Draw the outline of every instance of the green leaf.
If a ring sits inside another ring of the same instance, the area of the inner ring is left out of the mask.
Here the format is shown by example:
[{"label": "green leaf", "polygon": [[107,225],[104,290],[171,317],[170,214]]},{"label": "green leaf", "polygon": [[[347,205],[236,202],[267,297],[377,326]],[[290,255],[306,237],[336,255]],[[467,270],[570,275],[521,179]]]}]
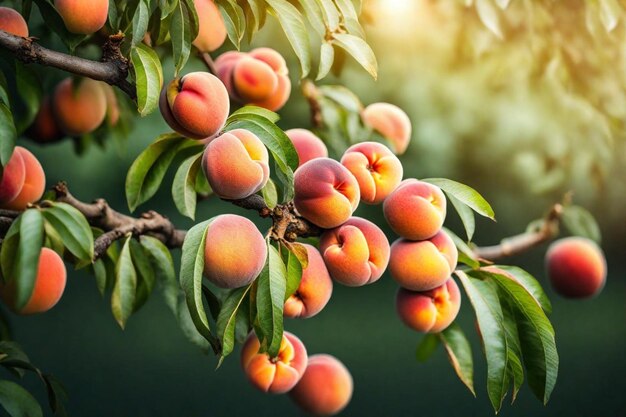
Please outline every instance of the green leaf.
[{"label": "green leaf", "polygon": [[92,266],[98,290],[103,297],[105,292],[107,285],[107,272],[106,267],[102,259],[98,259]]},{"label": "green leaf", "polygon": [[130,239],[130,251],[132,259],[137,275],[137,287],[133,311],[138,311],[145,303],[149,297],[153,289],[156,280],[155,273],[148,255],[144,250],[142,245],[136,239]]},{"label": "green leaf", "polygon": [[358,13],[353,4],[351,0],[334,0],[334,1],[344,18],[348,18],[358,20]]},{"label": "green leaf", "polygon": [[421,180],[430,183],[439,187],[449,195],[451,195],[464,204],[468,206],[481,215],[489,218],[495,221],[495,215],[493,209],[485,199],[474,189],[464,184],[451,180],[443,178],[429,178]]},{"label": "green leaf", "polygon": [[245,15],[243,10],[235,1],[229,0],[224,0],[217,3],[225,24],[228,36],[231,41],[236,48],[239,49],[241,41],[243,38],[245,26]]},{"label": "green leaf", "polygon": [[448,199],[452,204],[459,215],[460,219],[461,219],[465,229],[468,241],[472,240],[475,230],[475,221],[474,214],[470,207],[460,201],[455,197],[449,193]]},{"label": "green leaf", "polygon": [[246,297],[252,285],[253,284],[230,291],[223,302],[217,319],[217,333],[222,346],[220,362],[233,351],[235,342],[236,319],[239,308],[245,303]]},{"label": "green leaf", "polygon": [[[198,33],[192,34],[192,18],[189,10],[185,2],[180,0],[173,12],[170,30],[170,32],[175,68],[175,74],[177,75],[187,62],[191,51],[191,45]],[[192,12],[195,13],[195,8]]]},{"label": "green leaf", "polygon": [[262,195],[265,202],[268,207],[272,209],[277,206],[278,200],[278,192],[274,181],[270,178],[266,184],[261,190]]},{"label": "green leaf", "polygon": [[260,107],[252,105],[246,105],[231,113],[227,121],[230,122],[240,118],[245,119],[245,116],[250,115],[254,115],[259,116],[266,119],[270,122],[274,124],[280,120],[280,116],[276,113],[267,109]]},{"label": "green leaf", "polygon": [[418,362],[426,362],[432,355],[440,343],[439,335],[435,334],[426,334],[421,340],[417,347],[416,352],[416,358]]},{"label": "green leaf", "polygon": [[[14,121],[18,132],[23,132],[27,127],[31,125],[40,108],[43,91],[40,78],[33,68],[16,61],[16,69],[15,74],[16,88],[19,93],[19,97],[13,107]],[[15,105],[19,103],[19,107]]]},{"label": "green leaf", "polygon": [[[550,301],[537,279],[526,271],[516,266],[498,265],[494,265],[492,268],[501,270],[511,275],[516,280],[518,284],[525,288],[533,297],[535,300],[548,315],[552,312],[552,306]],[[504,277],[508,276],[505,274],[500,274]],[[488,272],[495,272],[494,269]]]},{"label": "green leaf", "polygon": [[43,211],[44,218],[54,229],[58,234],[66,248],[78,259],[91,262],[94,256],[94,237],[90,226],[83,214],[69,204],[56,202],[51,202],[49,207],[46,207]]},{"label": "green leaf", "polygon": [[150,15],[150,7],[147,0],[140,0],[132,20],[132,32],[131,43],[133,46],[141,43],[148,28],[149,19]]},{"label": "green leaf", "polygon": [[175,204],[178,210],[181,214],[195,220],[195,215],[197,199],[197,195],[195,187],[196,183],[196,177],[200,171],[203,153],[199,153],[188,158],[182,162],[177,171],[172,184],[172,196]]},{"label": "green leaf", "polygon": [[458,251],[458,262],[463,263],[469,266],[474,269],[480,268],[480,263],[477,259],[473,251],[465,241],[463,241],[460,237],[450,230],[444,227],[443,229],[453,240]]},{"label": "green leaf", "polygon": [[186,338],[192,343],[200,348],[203,352],[207,353],[210,345],[206,338],[198,331],[190,314],[184,294],[180,293],[178,298],[177,313],[177,320],[180,328]]},{"label": "green leaf", "polygon": [[111,306],[114,317],[123,330],[128,319],[133,312],[136,298],[137,280],[137,273],[134,266],[130,250],[130,242],[132,238],[128,237],[124,242],[116,267],[116,277],[111,300]]},{"label": "green leaf", "polygon": [[333,101],[350,112],[359,113],[363,110],[363,105],[360,100],[359,97],[346,87],[339,85],[324,85],[317,88],[323,96]]},{"label": "green leaf", "polygon": [[331,43],[327,42],[322,42],[320,49],[320,57],[318,71],[316,78],[316,81],[322,79],[327,76],[332,66],[334,59],[334,49]]},{"label": "green leaf", "polygon": [[154,50],[145,44],[141,43],[132,48],[130,52],[130,57],[133,68],[136,84],[138,110],[141,116],[145,116],[157,109],[159,102],[159,98],[163,82],[163,77],[162,66],[158,56]]},{"label": "green leaf", "polygon": [[306,17],[311,26],[317,33],[320,38],[324,37],[326,33],[327,24],[324,20],[324,14],[320,6],[320,0],[311,1],[305,0],[299,0],[299,5],[303,10]]},{"label": "green leaf", "polygon": [[268,5],[268,9],[278,20],[287,38],[300,62],[301,72],[301,78],[304,78],[310,72],[311,58],[310,48],[307,29],[300,13],[297,8],[285,0],[265,0]]},{"label": "green leaf", "polygon": [[43,0],[34,0],[40,11],[41,16],[45,16],[45,24],[55,32],[69,49],[71,53],[86,37],[85,35],[72,34],[68,31],[62,18],[55,7],[53,5],[51,1]]},{"label": "green leaf", "polygon": [[599,243],[601,242],[601,234],[600,229],[595,219],[592,214],[581,206],[572,205],[563,207],[562,220],[563,224],[571,234],[587,238]]},{"label": "green leaf", "polygon": [[40,406],[36,399],[27,391],[19,385],[13,382],[6,380],[0,380],[0,406],[12,417],[41,417],[43,414]]},{"label": "green leaf", "polygon": [[449,327],[439,334],[439,336],[448,356],[450,362],[459,378],[475,397],[476,395],[473,380],[473,363],[472,352],[470,344],[462,330],[456,323],[452,323]]},{"label": "green leaf", "polygon": [[333,43],[346,51],[375,79],[377,79],[377,73],[378,67],[376,58],[371,48],[362,38],[350,34],[338,33],[333,35]]},{"label": "green leaf", "polygon": [[500,297],[503,314],[503,323],[505,328],[505,332],[507,340],[509,361],[509,371],[510,377],[513,381],[513,386],[511,402],[512,404],[514,402],[523,383],[524,379],[524,372],[522,362],[522,354],[518,331],[513,310],[508,299],[505,297]]},{"label": "green leaf", "polygon": [[159,240],[150,236],[142,235],[139,241],[150,257],[156,278],[157,284],[159,286],[167,305],[174,314],[177,315],[178,294],[180,293],[180,287],[177,280],[172,257],[170,252],[166,246]]},{"label": "green leaf", "polygon": [[28,209],[20,216],[19,229],[19,241],[14,266],[12,270],[14,274],[8,278],[15,280],[16,288],[16,294],[15,309],[20,310],[27,304],[33,293],[44,235],[43,217],[40,211],[36,209]]},{"label": "green leaf", "polygon": [[295,293],[299,287],[302,277],[303,271],[305,267],[300,260],[304,254],[307,258],[308,263],[308,255],[306,249],[303,245],[296,243],[290,244],[287,256],[286,282],[285,301]]},{"label": "green leaf", "polygon": [[0,165],[2,168],[6,166],[12,155],[17,137],[17,132],[14,124],[13,117],[7,103],[0,101]]}]

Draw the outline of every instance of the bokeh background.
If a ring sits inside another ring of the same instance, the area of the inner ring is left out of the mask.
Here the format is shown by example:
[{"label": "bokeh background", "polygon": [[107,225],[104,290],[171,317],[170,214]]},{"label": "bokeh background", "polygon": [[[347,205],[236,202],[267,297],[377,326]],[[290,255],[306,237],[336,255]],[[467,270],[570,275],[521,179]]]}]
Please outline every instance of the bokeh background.
[{"label": "bokeh background", "polygon": [[[593,212],[601,226],[609,270],[608,283],[598,298],[582,301],[563,300],[550,290],[543,268],[544,246],[510,261],[531,271],[544,285],[554,305],[553,320],[561,361],[558,383],[549,403],[544,408],[525,385],[515,405],[504,405],[502,416],[626,416],[626,256],[626,159],[624,131],[626,116],[626,20],[610,21],[602,1],[537,2],[513,0],[505,12],[486,1],[366,0],[362,17],[380,66],[378,82],[348,60],[340,77],[330,77],[325,83],[347,85],[366,103],[385,100],[405,108],[415,128],[410,149],[402,158],[407,177],[448,177],[474,186],[494,205],[498,223],[479,219],[475,241],[487,245],[521,231],[571,189],[577,202]],[[238,362],[238,349],[217,371],[215,357],[205,355],[185,339],[159,294],[155,294],[122,331],[111,316],[109,299],[100,297],[93,278],[84,272],[71,271],[65,297],[49,314],[33,317],[11,317],[14,336],[38,366],[60,378],[70,392],[69,412],[75,416],[283,416],[300,415],[286,396],[271,396],[258,393],[245,379]],[[417,363],[414,352],[421,336],[405,328],[396,317],[394,303],[396,286],[387,274],[377,283],[360,289],[336,286],[331,302],[317,317],[304,321],[287,320],[286,328],[301,337],[310,353],[331,353],[347,364],[355,379],[355,394],[344,416],[483,416],[493,414],[485,391],[486,367],[473,326],[473,312],[466,301],[458,320],[470,337],[474,351],[476,400],[457,379],[440,348],[427,364]],[[43,162],[50,184],[66,179],[73,193],[85,201],[104,196],[115,209],[126,210],[124,187],[125,173],[136,156],[159,134],[168,130],[158,113],[137,121],[126,145],[90,149],[79,158],[69,142],[43,147],[24,142]],[[307,104],[295,87],[289,103],[281,113],[283,128],[310,126]],[[168,215],[181,227],[190,227],[193,222],[178,215],[170,198],[171,173],[160,193],[139,209],[155,209]],[[289,58],[295,86],[298,72],[295,60],[272,20],[252,45],[271,45]],[[198,220],[228,211],[252,216],[228,204],[211,198],[199,205]],[[380,208],[360,207],[358,213],[385,225]],[[44,403],[44,394],[34,377],[25,381]],[[453,213],[446,225],[461,234],[461,224]],[[165,69],[171,76],[172,62],[165,61]],[[191,62],[189,71],[202,68]]]}]

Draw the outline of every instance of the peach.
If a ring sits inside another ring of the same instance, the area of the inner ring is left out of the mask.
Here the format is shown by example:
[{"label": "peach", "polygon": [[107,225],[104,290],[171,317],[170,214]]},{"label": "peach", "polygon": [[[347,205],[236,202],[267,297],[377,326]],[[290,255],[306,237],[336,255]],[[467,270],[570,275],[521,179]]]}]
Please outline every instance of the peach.
[{"label": "peach", "polygon": [[398,187],[402,180],[403,172],[403,167],[400,161],[385,145],[375,142],[362,142],[354,145],[347,149],[340,162],[355,176],[359,184],[361,197],[361,201],[368,204],[379,204]]},{"label": "peach", "polygon": [[296,128],[285,131],[285,134],[289,137],[295,148],[299,158],[299,166],[313,159],[320,157],[328,157],[328,151],[326,146],[323,141],[309,130]]},{"label": "peach", "polygon": [[606,281],[607,267],[606,260],[602,251],[594,241],[580,237],[571,237],[558,240],[551,244],[546,254],[546,267],[553,289],[562,296],[570,298],[586,298],[595,296],[602,290]]},{"label": "peach", "polygon": [[250,103],[255,105],[261,107],[265,108],[271,111],[277,111],[281,109],[286,103],[290,97],[291,89],[291,83],[289,78],[285,75],[278,75],[278,84],[276,89],[274,93],[267,98],[263,100],[257,101]]},{"label": "peach", "polygon": [[50,249],[44,247],[41,251],[34,288],[32,293],[27,303],[21,309],[17,309],[15,305],[17,288],[16,278],[5,284],[0,284],[0,295],[6,304],[14,311],[19,314],[28,314],[41,313],[49,310],[57,304],[63,294],[66,283],[66,269],[62,259],[57,253]]},{"label": "peach", "polygon": [[0,7],[0,29],[16,36],[24,37],[28,37],[29,33],[27,24],[25,20],[20,13],[15,10],[11,8],[5,7]]},{"label": "peach", "polygon": [[19,146],[15,148],[15,152],[21,154],[25,169],[24,181],[16,197],[4,204],[4,208],[12,210],[23,210],[27,208],[29,204],[36,202],[41,198],[45,190],[45,186],[46,180],[44,171],[39,161],[31,152],[24,148]]},{"label": "peach", "polygon": [[262,61],[252,58],[249,56],[245,56],[237,62],[234,68],[233,75],[233,79],[237,94],[243,102],[248,103],[261,100],[265,100],[273,94],[278,86],[278,76],[268,64]]},{"label": "peach", "polygon": [[212,189],[220,198],[229,199],[240,199],[250,196],[263,188],[269,179],[269,155],[267,149],[258,137],[249,131],[242,129],[236,129],[225,133],[209,142],[205,150],[202,161],[205,174]]},{"label": "peach", "polygon": [[223,83],[215,76],[206,72],[192,72],[180,78],[176,78],[162,89],[159,105],[163,117],[170,127],[182,135],[194,139],[203,139],[215,135],[224,125],[228,116],[230,108],[228,93]]},{"label": "peach", "polygon": [[206,237],[204,274],[207,279],[217,286],[223,288],[238,288],[248,285],[259,275],[265,264],[267,257],[267,248],[264,238],[254,224],[247,218],[231,214],[224,214],[214,218],[208,227]]},{"label": "peach", "polygon": [[381,134],[385,138],[391,142],[394,147],[396,154],[401,155],[406,151],[410,141],[412,128],[410,120],[408,116],[403,110],[396,106],[388,103],[373,103],[366,107],[363,111],[361,115],[364,124]]},{"label": "peach", "polygon": [[11,157],[4,168],[0,173],[0,207],[4,207],[4,205],[15,199],[19,194],[24,184],[26,173],[25,165],[22,154],[19,150],[19,147],[15,147]]},{"label": "peach", "polygon": [[450,278],[442,285],[428,291],[416,292],[401,288],[398,290],[396,301],[397,312],[403,322],[409,327],[420,332],[431,333],[437,333],[446,329],[455,319],[460,309],[461,297],[458,286],[454,280]]},{"label": "peach", "polygon": [[255,333],[251,333],[242,347],[241,356],[241,362],[245,373],[251,383],[261,391],[278,394],[289,392],[299,381],[306,369],[308,356],[304,345],[294,334],[284,331],[278,356],[272,359],[267,353],[259,353],[260,343]]},{"label": "peach", "polygon": [[322,228],[332,228],[340,225],[347,221],[357,207],[360,196],[358,184],[353,175],[342,165],[338,162],[328,158],[316,158],[304,164],[297,169],[294,176],[294,188],[295,192],[294,203],[299,213],[308,220]]},{"label": "peach", "polygon": [[368,220],[358,217],[352,217],[337,228],[324,232],[320,239],[320,250],[332,278],[344,285],[351,286],[360,286],[377,281],[383,274],[389,262],[390,256],[390,245],[385,235],[380,228]]},{"label": "peach", "polygon": [[241,101],[237,95],[233,85],[233,74],[234,68],[237,62],[246,56],[246,54],[238,51],[228,51],[217,57],[214,64],[216,72],[216,76],[220,79],[225,86],[230,97],[237,101]]},{"label": "peach", "polygon": [[199,29],[197,36],[193,43],[201,52],[212,52],[219,48],[225,41],[227,33],[223,18],[217,6],[213,0],[194,0],[194,4],[197,12]]},{"label": "peach", "polygon": [[413,291],[426,291],[442,285],[449,277],[456,267],[458,255],[457,249],[453,241],[447,233],[441,231],[430,239],[422,241],[410,241],[402,238],[395,241],[392,245],[389,266],[392,277],[397,281],[400,286]]},{"label": "peach", "polygon": [[267,64],[279,75],[288,75],[288,70],[286,62],[282,55],[273,49],[266,47],[262,47],[252,50],[249,54],[250,56]]},{"label": "peach", "polygon": [[343,410],[349,403],[353,392],[353,379],[347,368],[335,357],[325,354],[318,354],[310,357],[304,374],[296,386],[288,393],[294,402],[306,412],[318,416],[329,416],[337,414]]},{"label": "peach", "polygon": [[37,114],[33,122],[26,132],[27,136],[38,142],[47,143],[56,141],[62,138],[63,134],[54,116],[52,108],[51,97],[45,97],[42,101]]},{"label": "peach", "polygon": [[288,298],[284,306],[284,316],[292,318],[308,318],[316,315],[326,306],[332,294],[333,285],[328,271],[320,253],[317,249],[310,245],[304,243],[308,256],[308,263],[307,267],[303,269],[301,281],[299,286],[295,293]]},{"label": "peach", "polygon": [[54,3],[57,10],[61,16],[68,31],[77,34],[91,34],[96,32],[104,26],[107,20],[109,5],[109,0],[92,0],[88,1],[80,0],[55,0]]},{"label": "peach", "polygon": [[67,78],[56,86],[52,106],[57,121],[62,130],[69,135],[77,136],[92,132],[99,127],[104,120],[107,109],[107,101],[103,83],[98,81],[86,78],[81,79],[75,84],[71,78]]},{"label": "peach", "polygon": [[386,219],[391,228],[399,235],[409,240],[421,240],[428,239],[433,236],[442,228],[446,215],[446,198],[440,188],[431,184],[413,179],[404,180],[383,202],[383,211]]}]

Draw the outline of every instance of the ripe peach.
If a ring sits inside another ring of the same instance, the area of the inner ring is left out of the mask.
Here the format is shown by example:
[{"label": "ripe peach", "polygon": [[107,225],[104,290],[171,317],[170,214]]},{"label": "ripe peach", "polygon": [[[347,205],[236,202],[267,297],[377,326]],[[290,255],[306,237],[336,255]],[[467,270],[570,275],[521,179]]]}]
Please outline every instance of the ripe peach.
[{"label": "ripe peach", "polygon": [[415,292],[400,288],[397,294],[396,305],[398,314],[404,323],[409,327],[420,332],[431,333],[436,333],[445,330],[455,319],[460,309],[461,297],[458,285],[451,277],[444,284],[428,291],[420,292]]},{"label": "ripe peach", "polygon": [[282,55],[275,50],[267,47],[262,47],[252,50],[249,54],[251,57],[266,63],[279,75],[288,75],[288,70],[286,62]]},{"label": "ripe peach", "polygon": [[355,176],[359,184],[361,197],[361,201],[369,204],[379,204],[398,187],[402,180],[403,172],[403,166],[399,160],[385,145],[375,142],[362,142],[354,145],[347,149],[340,162]]},{"label": "ripe peach", "polygon": [[222,81],[225,86],[230,97],[237,101],[241,101],[237,95],[233,85],[233,73],[236,63],[243,58],[247,56],[247,54],[239,51],[228,51],[218,56],[214,63],[217,77]]},{"label": "ripe peach", "polygon": [[57,304],[61,297],[64,291],[66,283],[66,269],[62,259],[57,253],[48,248],[42,248],[39,261],[36,279],[32,295],[24,307],[18,310],[15,305],[17,288],[16,278],[5,284],[0,283],[0,295],[6,304],[14,311],[19,314],[28,314],[41,313],[49,310]]},{"label": "ripe peach", "polygon": [[327,231],[320,238],[320,249],[327,267],[333,279],[347,286],[360,286],[377,281],[383,274],[389,262],[390,256],[390,248],[388,240],[380,228],[368,220],[358,217],[352,217],[337,228]]},{"label": "ripe peach", "polygon": [[62,138],[63,134],[54,116],[50,97],[45,97],[42,101],[37,114],[33,122],[26,132],[26,135],[36,141],[44,143],[54,142]]},{"label": "ripe peach", "polygon": [[88,1],[80,0],[55,0],[54,3],[56,8],[63,20],[68,31],[77,34],[91,34],[96,32],[102,28],[107,21],[109,5],[109,0],[92,0]]},{"label": "ripe peach", "polygon": [[259,353],[260,343],[256,335],[251,333],[243,346],[241,354],[241,361],[243,369],[251,383],[261,391],[279,394],[284,393],[292,389],[300,379],[305,371],[307,364],[307,352],[301,341],[295,335],[284,331],[278,356],[274,360],[266,353]]},{"label": "ripe peach", "polygon": [[414,291],[426,291],[442,285],[448,278],[456,267],[458,255],[457,249],[449,235],[442,230],[430,239],[422,241],[410,241],[402,238],[395,241],[391,247],[391,255],[389,264],[391,275],[402,287]]},{"label": "ripe peach", "polygon": [[328,151],[326,146],[323,141],[309,130],[296,128],[285,131],[285,134],[289,137],[295,148],[299,158],[299,166],[310,160],[320,157],[328,157]]},{"label": "ripe peach", "polygon": [[558,240],[551,244],[546,254],[546,266],[553,289],[562,296],[572,298],[585,298],[597,295],[605,285],[607,270],[606,260],[602,251],[595,242],[585,238],[577,237],[571,237]]},{"label": "ripe peach", "polygon": [[0,181],[0,207],[4,207],[8,203],[16,198],[22,189],[25,179],[26,173],[25,164],[21,153],[18,149],[20,147],[15,147],[12,155],[1,174]]},{"label": "ripe peach", "polygon": [[101,125],[106,115],[107,103],[106,96],[102,82],[86,78],[80,80],[77,84],[73,82],[72,78],[66,78],[56,87],[53,99],[53,110],[57,121],[62,130],[69,135],[76,136],[92,132]]},{"label": "ripe peach", "polygon": [[162,89],[159,105],[163,117],[170,127],[182,135],[194,139],[203,139],[215,135],[224,125],[229,113],[230,105],[226,88],[218,78],[207,72],[192,72],[180,78],[176,78]]},{"label": "ripe peach", "polygon": [[335,357],[325,354],[318,354],[310,357],[304,374],[298,383],[289,393],[294,402],[306,412],[318,416],[329,416],[337,414],[343,410],[350,401],[353,391],[353,379],[347,368]]},{"label": "ripe peach", "polygon": [[396,106],[388,103],[373,103],[366,107],[363,111],[361,115],[364,124],[377,131],[393,144],[396,154],[400,155],[405,152],[409,144],[411,136],[411,123],[409,117],[403,110]]},{"label": "ripe peach", "polygon": [[308,244],[304,244],[308,255],[308,265],[303,270],[301,281],[299,286],[295,293],[289,297],[285,303],[284,308],[284,316],[294,318],[309,318],[319,313],[327,304],[332,294],[333,285],[328,271],[320,253],[316,248]]},{"label": "ripe peach", "polygon": [[227,33],[223,18],[217,6],[213,0],[193,0],[198,16],[199,33],[193,43],[201,52],[212,52],[219,48],[225,41]]},{"label": "ripe peach", "polygon": [[395,191],[386,198],[383,204],[384,215],[389,225],[398,235],[411,240],[423,240],[432,237],[442,228],[446,215],[446,199],[440,188],[431,184],[413,179],[409,179],[402,182]]},{"label": "ripe peach", "polygon": [[262,100],[256,101],[249,103],[261,107],[265,108],[272,111],[277,111],[281,109],[286,103],[290,97],[291,89],[291,82],[288,76],[278,74],[278,84],[276,89],[274,93],[268,97]]},{"label": "ripe peach", "polygon": [[206,237],[204,275],[211,282],[221,288],[238,288],[249,284],[259,275],[264,266],[267,256],[267,248],[264,238],[254,224],[247,218],[231,214],[224,214],[214,218],[208,227]]},{"label": "ripe peach", "polygon": [[29,151],[23,147],[17,146],[14,152],[20,154],[23,161],[25,174],[23,183],[18,194],[11,200],[4,204],[4,208],[12,210],[25,210],[29,204],[38,201],[44,193],[46,180],[44,171],[38,159]]},{"label": "ripe peach", "polygon": [[331,228],[339,226],[349,218],[357,207],[360,196],[358,184],[353,175],[343,166],[338,162],[328,158],[317,158],[304,164],[296,170],[294,177],[294,187],[295,191],[294,204],[300,214],[313,223],[322,228]]},{"label": "ripe peach", "polygon": [[29,33],[27,24],[25,20],[20,13],[15,10],[11,8],[5,7],[0,7],[0,30],[3,30],[16,36],[24,37],[28,37]]},{"label": "ripe peach", "polygon": [[237,62],[234,68],[233,75],[234,84],[238,95],[244,103],[249,103],[266,99],[273,94],[278,86],[278,76],[268,64],[262,61],[253,58],[249,56],[245,56]]}]

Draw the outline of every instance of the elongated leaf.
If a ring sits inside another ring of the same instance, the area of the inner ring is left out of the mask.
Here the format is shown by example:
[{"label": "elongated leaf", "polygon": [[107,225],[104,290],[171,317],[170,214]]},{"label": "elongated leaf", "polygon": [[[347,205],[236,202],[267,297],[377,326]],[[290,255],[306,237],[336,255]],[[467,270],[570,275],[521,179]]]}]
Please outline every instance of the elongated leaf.
[{"label": "elongated leaf", "polygon": [[50,207],[46,207],[43,211],[44,218],[46,219],[58,234],[64,246],[78,259],[91,262],[94,256],[94,237],[90,225],[82,214],[75,208],[66,203],[52,202]]},{"label": "elongated leaf", "polygon": [[14,124],[13,117],[7,103],[1,102],[0,100],[0,167],[5,167],[13,153],[17,136],[17,132]]},{"label": "elongated leaf", "polygon": [[452,204],[459,215],[461,219],[465,229],[468,241],[472,240],[475,230],[475,220],[473,212],[470,207],[458,200],[457,198],[450,194],[448,194],[448,199]]},{"label": "elongated leaf", "polygon": [[473,377],[473,362],[471,346],[465,335],[458,324],[454,323],[439,334],[442,343],[446,351],[450,362],[459,378],[475,397],[476,396],[474,388]]},{"label": "elongated leaf", "polygon": [[245,303],[246,297],[252,285],[252,284],[247,286],[233,290],[227,295],[222,304],[217,320],[217,332],[222,348],[220,354],[221,355],[220,362],[233,351],[235,342],[236,319],[239,308]]},{"label": "elongated leaf", "polygon": [[181,292],[178,298],[177,315],[177,320],[183,334],[189,341],[200,348],[204,353],[208,353],[210,345],[206,338],[198,331],[188,309],[186,299],[183,293]]},{"label": "elongated leaf", "polygon": [[340,47],[350,54],[374,79],[377,79],[377,75],[378,67],[376,58],[371,48],[362,38],[349,34],[338,33],[333,35],[333,44],[334,44]]},{"label": "elongated leaf", "polygon": [[272,358],[277,356],[278,354],[283,334],[283,311],[286,288],[286,268],[276,248],[275,248],[268,243],[268,258],[265,266],[258,279],[258,286],[256,295],[257,313],[258,320],[261,333],[257,334],[261,342],[261,350],[268,353]]},{"label": "elongated leaf", "polygon": [[127,237],[124,243],[116,267],[116,280],[113,289],[111,301],[111,306],[114,317],[122,329],[124,329],[127,321],[134,309],[137,285],[137,273],[134,266],[130,251],[130,243],[131,237]]},{"label": "elongated leaf", "polygon": [[591,213],[582,207],[573,205],[571,206],[565,206],[563,210],[562,217],[563,225],[574,235],[588,238],[600,244],[601,240],[601,231],[595,219]]},{"label": "elongated leaf", "polygon": [[318,36],[325,37],[327,25],[324,21],[324,14],[320,6],[320,1],[318,0],[311,1],[303,0],[299,0],[299,3],[311,27],[317,32]]},{"label": "elongated leaf", "polygon": [[513,383],[511,403],[514,402],[523,383],[524,379],[524,372],[522,362],[522,354],[518,331],[514,313],[510,304],[506,297],[500,297],[503,314],[503,322],[507,339],[509,362],[509,373]]},{"label": "elongated leaf", "polygon": [[294,250],[289,250],[287,255],[286,284],[285,301],[297,291],[300,285],[304,268],[299,258],[301,255],[296,254],[297,245],[303,249],[306,256],[306,249],[300,244],[292,244],[291,246]]},{"label": "elongated leaf", "polygon": [[154,270],[152,266],[150,258],[139,242],[134,239],[130,239],[130,251],[134,267],[137,274],[137,287],[133,311],[138,311],[145,303],[148,299],[154,287],[156,279]]},{"label": "elongated leaf", "polygon": [[150,7],[147,0],[140,0],[138,4],[137,8],[133,17],[132,26],[132,34],[131,41],[132,45],[136,45],[142,42],[144,36],[148,28],[149,19],[150,15]]},{"label": "elongated leaf", "polygon": [[422,339],[418,345],[416,351],[416,357],[418,362],[426,362],[433,354],[440,343],[440,337],[436,334],[426,334]]},{"label": "elongated leaf", "polygon": [[317,88],[317,89],[327,98],[333,101],[343,107],[350,112],[359,113],[363,110],[363,105],[357,95],[346,87],[339,85],[324,85]]},{"label": "elongated leaf", "polygon": [[245,105],[232,113],[229,117],[227,123],[241,118],[245,119],[245,116],[250,115],[254,115],[262,117],[268,120],[272,123],[275,123],[280,120],[280,116],[276,113],[267,109],[260,107],[252,105]]},{"label": "elongated leaf", "polygon": [[15,306],[17,310],[23,308],[28,302],[33,292],[35,283],[43,239],[44,228],[43,225],[43,217],[40,211],[36,209],[28,209],[20,216],[21,220],[19,224],[19,240],[13,272],[14,275],[9,279],[15,279],[16,291],[16,297]]},{"label": "elongated leaf", "polygon": [[451,180],[443,178],[430,178],[422,180],[439,187],[449,195],[453,196],[461,202],[465,204],[481,215],[489,218],[495,221],[495,215],[493,210],[489,203],[474,189],[464,184]]},{"label": "elongated leaf", "polygon": [[170,30],[170,32],[175,69],[175,73],[178,74],[185,65],[189,57],[191,49],[191,44],[197,35],[192,33],[192,23],[189,10],[184,1],[180,0],[173,12]]},{"label": "elongated leaf", "polygon": [[264,187],[262,188],[261,192],[266,205],[271,209],[275,208],[278,202],[278,192],[274,181],[270,178]]},{"label": "elongated leaf", "polygon": [[178,294],[181,292],[175,273],[173,260],[170,252],[166,246],[159,240],[151,236],[141,235],[140,242],[149,255],[154,269],[157,285],[159,286],[167,305],[174,314],[177,315]]},{"label": "elongated leaf", "polygon": [[0,380],[0,406],[12,417],[41,417],[43,414],[40,406],[36,399],[27,391],[19,385],[13,382],[6,380]]},{"label": "elongated leaf", "polygon": [[163,85],[163,77],[162,66],[158,56],[153,49],[142,43],[133,47],[130,53],[130,57],[133,67],[136,85],[138,110],[141,116],[145,116],[156,110],[158,106],[160,93]]},{"label": "elongated leaf", "polygon": [[217,3],[225,24],[228,36],[228,37],[236,48],[239,49],[242,38],[243,39],[245,27],[245,14],[242,8],[233,0],[225,0]]},{"label": "elongated leaf", "polygon": [[472,249],[460,237],[450,230],[444,227],[443,229],[453,240],[458,251],[458,262],[463,263],[469,266],[474,269],[480,268],[480,263],[477,259]]},{"label": "elongated leaf", "polygon": [[196,183],[196,177],[200,171],[202,158],[203,153],[199,153],[188,158],[182,163],[176,173],[172,186],[172,197],[177,208],[180,213],[192,219],[195,219],[195,215],[197,199],[197,195],[195,187]]},{"label": "elongated leaf", "polygon": [[266,0],[270,11],[278,20],[287,38],[300,62],[301,72],[301,79],[307,76],[310,71],[311,60],[310,47],[307,29],[300,13],[297,8],[285,0]]},{"label": "elongated leaf", "polygon": [[522,286],[528,291],[547,314],[552,313],[552,305],[546,294],[538,281],[530,274],[526,271],[516,266],[496,265],[489,267],[483,269],[491,273],[499,273],[498,269],[505,272],[502,275],[506,277],[508,273],[518,284]]}]

